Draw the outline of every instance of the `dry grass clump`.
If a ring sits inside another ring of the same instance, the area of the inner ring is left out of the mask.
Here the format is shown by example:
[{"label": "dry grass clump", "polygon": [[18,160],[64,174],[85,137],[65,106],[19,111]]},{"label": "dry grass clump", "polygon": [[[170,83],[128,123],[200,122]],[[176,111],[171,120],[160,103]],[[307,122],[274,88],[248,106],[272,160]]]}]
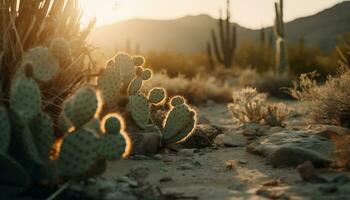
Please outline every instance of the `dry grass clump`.
[{"label": "dry grass clump", "polygon": [[269,73],[262,74],[259,79],[256,80],[255,85],[255,86],[259,92],[267,93],[273,97],[279,98],[282,99],[292,99],[292,97],[288,92],[288,88],[292,87],[293,85],[293,77],[289,75],[276,75],[271,72],[267,72]]},{"label": "dry grass clump", "polygon": [[287,117],[291,111],[286,105],[281,103],[277,104],[269,104],[267,101],[267,93],[260,93],[254,88],[248,87],[233,93],[233,103],[230,103],[228,106],[234,117],[242,123],[265,123],[271,126],[283,126],[283,122]]},{"label": "dry grass clump", "polygon": [[350,166],[350,136],[348,135],[337,135],[335,134],[331,137],[334,143],[334,149],[333,154],[335,158],[334,163],[334,167],[345,168],[349,168]]},{"label": "dry grass clump", "polygon": [[143,90],[147,92],[152,88],[156,86],[165,88],[169,96],[181,95],[185,97],[189,102],[197,105],[200,104],[206,103],[210,100],[217,102],[229,102],[231,98],[230,93],[232,89],[228,84],[222,83],[213,77],[206,78],[202,76],[198,75],[193,78],[186,78],[182,75],[176,76],[178,77],[171,78],[164,72],[160,73],[154,74],[153,78],[149,81],[144,83]]},{"label": "dry grass clump", "polygon": [[339,125],[343,126],[350,127],[350,72],[349,68],[344,67],[339,70],[337,74],[333,76],[329,76],[326,82],[322,85],[318,85],[315,80],[317,73],[306,74],[302,75],[298,83],[295,83],[294,87],[290,91],[291,95],[299,100],[302,100],[307,102],[313,118],[318,122],[321,123]]},{"label": "dry grass clump", "polygon": [[87,76],[92,66],[92,62],[87,63],[91,49],[85,42],[86,38],[90,32],[94,25],[94,20],[82,31],[80,21],[82,15],[82,11],[78,4],[78,0],[71,0],[67,1],[59,0],[4,0],[0,2],[0,71],[1,77],[2,99],[5,104],[8,95],[11,79],[21,65],[22,58],[26,51],[34,47],[49,47],[52,40],[59,38],[64,38],[69,44],[71,48],[71,59],[60,62],[60,73],[54,80],[47,84],[41,83],[40,85],[43,96],[45,110],[52,111],[57,109],[61,104],[63,99],[68,95],[78,86],[87,81]]}]

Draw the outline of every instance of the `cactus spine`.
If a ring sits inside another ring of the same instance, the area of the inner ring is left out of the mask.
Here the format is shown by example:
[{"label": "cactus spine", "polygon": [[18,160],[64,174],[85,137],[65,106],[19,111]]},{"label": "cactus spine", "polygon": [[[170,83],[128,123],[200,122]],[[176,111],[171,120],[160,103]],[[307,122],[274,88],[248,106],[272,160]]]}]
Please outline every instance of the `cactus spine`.
[{"label": "cactus spine", "polygon": [[285,30],[283,18],[284,15],[283,10],[283,0],[280,0],[279,3],[275,2],[275,13],[276,15],[274,27],[276,38],[276,70],[279,74],[283,74],[288,73],[289,69],[288,59],[287,52],[285,37]]},{"label": "cactus spine", "polygon": [[[231,18],[229,9],[230,7],[230,2],[231,1],[227,0],[226,17],[226,19],[223,19],[220,10],[220,17],[218,21],[219,35],[219,40],[218,42],[217,36],[214,29],[211,30],[212,40],[213,45],[216,59],[219,63],[223,65],[227,68],[230,68],[232,65],[234,60],[234,56],[236,48],[236,25],[231,25],[230,21],[230,17]],[[207,46],[208,58],[208,59],[211,64],[213,61],[211,47],[210,43],[208,42]]]}]

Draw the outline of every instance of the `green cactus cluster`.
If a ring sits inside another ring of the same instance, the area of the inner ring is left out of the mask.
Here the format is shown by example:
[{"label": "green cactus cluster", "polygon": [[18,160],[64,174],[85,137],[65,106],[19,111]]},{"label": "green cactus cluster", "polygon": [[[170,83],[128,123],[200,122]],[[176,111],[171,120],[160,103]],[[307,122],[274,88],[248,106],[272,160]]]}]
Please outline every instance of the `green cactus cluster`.
[{"label": "green cactus cluster", "polygon": [[275,16],[276,14],[275,20],[274,27],[276,39],[276,71],[280,74],[284,74],[288,73],[289,69],[289,65],[288,61],[287,50],[286,41],[285,26],[283,18],[284,18],[283,4],[283,0],[279,0],[281,1],[275,3]]},{"label": "green cactus cluster", "polygon": [[[113,60],[108,62],[107,66],[100,76],[98,77],[97,86],[101,92],[105,104],[114,105],[118,105],[117,101],[124,98],[128,98],[126,113],[132,124],[129,123],[128,126],[134,126],[141,130],[141,131],[153,126],[158,128],[163,136],[163,144],[166,145],[182,141],[192,133],[196,123],[196,114],[185,102],[184,98],[180,97],[174,97],[171,101],[172,105],[167,118],[162,120],[161,127],[151,118],[154,107],[162,107],[166,102],[167,96],[164,88],[154,88],[149,91],[148,95],[146,95],[141,91],[143,83],[151,79],[152,77],[152,69],[144,68],[145,60],[143,57],[139,56],[132,57],[124,53],[118,53]],[[124,88],[127,88],[125,93]]]},{"label": "green cactus cluster", "polygon": [[[42,91],[40,89],[41,84],[52,82],[60,71],[59,62],[70,58],[69,44],[63,38],[52,41],[50,48],[40,47],[35,47],[24,54],[21,66],[16,73],[11,82],[8,104],[0,104],[0,170],[4,172],[0,178],[0,189],[9,187],[8,198],[15,197],[29,189],[33,184],[48,183],[58,183],[57,176],[72,179],[83,179],[102,173],[105,169],[106,160],[118,159],[125,155],[127,147],[127,136],[123,132],[122,128],[123,120],[115,115],[109,115],[101,122],[99,118],[100,104],[101,102],[97,91],[91,87],[85,86],[78,88],[76,92],[66,99],[57,120],[59,131],[65,133],[63,138],[56,138],[54,126],[55,120],[47,113],[43,109]],[[52,154],[53,150],[57,150],[57,155]]]}]

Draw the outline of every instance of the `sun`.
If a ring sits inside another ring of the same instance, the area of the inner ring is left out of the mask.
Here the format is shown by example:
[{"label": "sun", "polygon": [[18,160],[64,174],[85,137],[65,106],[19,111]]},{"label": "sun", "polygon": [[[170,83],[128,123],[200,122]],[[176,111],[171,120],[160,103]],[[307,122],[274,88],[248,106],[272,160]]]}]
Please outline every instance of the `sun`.
[{"label": "sun", "polygon": [[135,5],[135,1],[125,0],[79,0],[79,2],[82,7],[84,11],[82,19],[83,24],[84,24],[88,23],[91,19],[96,18],[98,27],[100,25],[110,24],[113,23],[133,17],[132,13],[135,13],[133,9]]}]

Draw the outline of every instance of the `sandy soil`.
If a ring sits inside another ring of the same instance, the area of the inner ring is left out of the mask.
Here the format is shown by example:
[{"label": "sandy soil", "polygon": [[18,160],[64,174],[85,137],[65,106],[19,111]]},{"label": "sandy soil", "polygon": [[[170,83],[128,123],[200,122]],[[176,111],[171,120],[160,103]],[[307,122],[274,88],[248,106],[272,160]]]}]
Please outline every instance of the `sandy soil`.
[{"label": "sandy soil", "polygon": [[[328,196],[321,193],[319,184],[309,184],[302,181],[295,169],[289,168],[275,169],[270,166],[265,164],[265,159],[261,157],[247,153],[244,146],[235,148],[216,148],[198,149],[194,154],[186,155],[179,153],[165,153],[161,154],[161,158],[156,159],[138,160],[124,160],[108,164],[108,171],[103,177],[110,178],[117,177],[127,174],[131,168],[139,166],[148,168],[149,172],[148,181],[157,186],[164,192],[175,192],[184,194],[182,199],[218,200],[245,199],[319,199],[322,197],[329,200],[333,196]],[[212,124],[228,128],[235,125],[225,105],[213,105],[200,108],[199,113],[209,119]],[[333,176],[335,173],[321,172],[325,176]]]}]

